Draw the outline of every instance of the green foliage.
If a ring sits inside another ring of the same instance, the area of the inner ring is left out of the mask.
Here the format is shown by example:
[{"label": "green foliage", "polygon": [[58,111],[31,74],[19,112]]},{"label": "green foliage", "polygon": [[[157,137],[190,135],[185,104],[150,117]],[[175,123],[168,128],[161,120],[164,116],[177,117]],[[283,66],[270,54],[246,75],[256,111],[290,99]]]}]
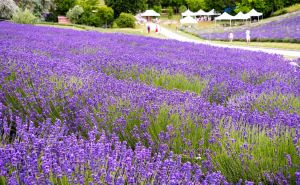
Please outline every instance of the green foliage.
[{"label": "green foliage", "polygon": [[100,25],[100,18],[95,11],[94,13],[91,7],[88,8],[84,9],[84,11],[80,17],[78,21],[79,24],[83,24],[85,25],[99,27]]},{"label": "green foliage", "polygon": [[205,4],[204,0],[186,0],[186,2],[190,10],[194,11],[198,11],[200,9],[205,9]]},{"label": "green foliage", "polygon": [[100,19],[100,23],[102,26],[104,23],[107,29],[107,25],[112,23],[114,19],[114,12],[112,8],[110,7],[104,6],[102,6],[99,8],[98,9],[97,15],[98,15]]},{"label": "green foliage", "polygon": [[100,2],[99,0],[77,0],[76,3],[78,5],[84,8],[85,9],[90,8],[95,9],[99,6]]},{"label": "green foliage", "polygon": [[66,14],[69,10],[70,9],[75,6],[75,1],[77,0],[54,0],[56,6],[55,13],[57,15],[66,15]]},{"label": "green foliage", "polygon": [[146,85],[151,85],[165,89],[170,90],[188,91],[193,92],[200,95],[201,93],[205,88],[207,84],[207,81],[195,76],[189,77],[184,76],[186,75],[180,74],[170,74],[166,71],[162,72],[160,72],[154,69],[145,69],[139,72],[137,68],[133,67],[130,69],[125,71],[125,70],[116,69],[112,67],[108,67],[105,69],[103,69],[105,73],[109,75],[113,75],[118,79],[130,79],[139,81],[148,84]]},{"label": "green foliage", "polygon": [[115,18],[119,16],[122,12],[127,13],[135,14],[140,11],[144,11],[146,9],[147,5],[147,0],[128,0],[124,1],[120,0],[105,0],[105,4],[110,7],[113,8],[115,14]]},{"label": "green foliage", "polygon": [[81,14],[84,12],[83,8],[78,5],[75,6],[67,12],[67,16],[70,20],[72,23],[77,23]]},{"label": "green foliage", "polygon": [[134,28],[135,26],[135,21],[136,21],[135,17],[131,14],[125,13],[121,13],[119,17],[115,20],[115,23],[119,26],[117,27],[124,28],[128,27],[130,28]]},{"label": "green foliage", "polygon": [[16,4],[13,0],[1,0],[0,3],[0,18],[8,18],[8,19],[12,17],[14,13],[18,10],[18,6]]},{"label": "green foliage", "polygon": [[284,14],[293,12],[298,11],[300,10],[300,4],[296,4],[282,9],[280,9],[273,13],[272,14],[271,16],[276,16]]},{"label": "green foliage", "polygon": [[282,11],[278,11],[275,15],[278,15],[283,14],[289,12],[282,8],[289,6],[297,2],[293,0],[289,1],[283,0],[243,0],[239,2],[236,2],[236,7],[235,12],[244,11],[242,12],[247,12],[253,8],[254,8],[265,15],[263,16],[266,17],[273,13],[273,12],[277,10],[281,10]]},{"label": "green foliage", "polygon": [[160,6],[161,6],[162,2],[162,0],[147,0],[147,3],[149,7]]},{"label": "green foliage", "polygon": [[179,8],[179,12],[182,13],[186,11],[187,9],[185,5],[181,5]]},{"label": "green foliage", "polygon": [[161,5],[154,5],[153,8],[153,10],[157,12],[157,13],[161,13],[162,12],[162,8]]},{"label": "green foliage", "polygon": [[14,13],[12,18],[14,22],[22,24],[33,24],[37,22],[37,18],[27,9],[23,10],[25,11],[21,10],[18,10],[18,11]]},{"label": "green foliage", "polygon": [[174,11],[172,7],[168,7],[167,11],[168,15],[168,19],[172,19],[173,15],[173,11]]}]

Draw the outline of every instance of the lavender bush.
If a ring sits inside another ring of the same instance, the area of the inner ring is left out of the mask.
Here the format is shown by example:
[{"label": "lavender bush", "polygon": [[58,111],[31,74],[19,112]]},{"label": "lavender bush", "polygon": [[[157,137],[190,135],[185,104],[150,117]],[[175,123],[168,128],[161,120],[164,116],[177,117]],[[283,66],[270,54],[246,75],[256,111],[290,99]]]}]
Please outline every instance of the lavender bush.
[{"label": "lavender bush", "polygon": [[256,52],[220,48],[119,34],[106,34],[21,25],[2,22],[0,33],[0,64],[0,127],[1,139],[0,170],[1,182],[5,184],[28,184],[34,183],[73,184],[93,183],[124,184],[146,183],[155,184],[190,184],[263,183],[294,184],[299,181],[300,151],[299,135],[300,112],[300,72],[279,56]]},{"label": "lavender bush", "polygon": [[[296,42],[300,42],[300,15],[296,15],[298,16],[295,16],[278,21],[274,21],[266,24],[251,28],[250,30],[251,32],[251,40],[256,41],[277,41]],[[202,37],[206,39],[219,40],[228,40],[228,38],[229,32],[225,32],[221,33],[210,33],[200,34],[200,37]],[[234,40],[246,40],[246,29],[242,29],[244,30],[235,31],[233,32],[234,36]]]}]

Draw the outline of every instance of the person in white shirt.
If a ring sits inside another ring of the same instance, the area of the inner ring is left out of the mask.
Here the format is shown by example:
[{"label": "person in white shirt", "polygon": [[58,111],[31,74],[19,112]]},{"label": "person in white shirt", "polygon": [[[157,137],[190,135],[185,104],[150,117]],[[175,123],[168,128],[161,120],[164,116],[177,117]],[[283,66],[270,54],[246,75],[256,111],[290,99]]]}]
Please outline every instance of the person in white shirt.
[{"label": "person in white shirt", "polygon": [[231,31],[229,34],[229,41],[232,42],[234,37],[233,33]]},{"label": "person in white shirt", "polygon": [[250,30],[246,30],[246,39],[247,43],[250,43],[251,39],[250,32]]}]

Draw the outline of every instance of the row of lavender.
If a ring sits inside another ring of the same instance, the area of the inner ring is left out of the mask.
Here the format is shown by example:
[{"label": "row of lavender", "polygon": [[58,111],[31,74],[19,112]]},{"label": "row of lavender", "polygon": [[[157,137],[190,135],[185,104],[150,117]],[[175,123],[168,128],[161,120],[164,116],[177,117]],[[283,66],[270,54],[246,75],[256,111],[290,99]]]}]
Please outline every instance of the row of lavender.
[{"label": "row of lavender", "polygon": [[[288,63],[278,56],[225,49],[131,36],[101,34],[93,32],[83,32],[1,23],[0,45],[5,46],[0,52],[1,56],[1,122],[6,131],[2,134],[1,155],[1,175],[7,180],[28,184],[29,181],[49,181],[94,182],[134,183],[143,181],[155,183],[225,183],[225,179],[218,171],[222,172],[228,182],[250,181],[260,182],[295,183],[299,178],[300,153],[299,140],[299,85],[299,71],[295,71]],[[148,69],[154,69],[157,73],[164,72],[171,76],[179,73],[188,77],[188,81],[195,76],[206,84],[200,94],[163,89],[143,84],[141,77]],[[130,153],[132,157],[124,159],[114,146],[122,146],[125,153]],[[46,132],[42,131],[48,123],[57,123]],[[101,151],[101,143],[108,143],[107,151]],[[106,135],[98,134],[94,140],[92,134],[103,130]],[[92,155],[90,146],[94,146],[98,153]],[[116,144],[117,140],[126,141],[127,149],[124,144]],[[138,167],[142,163],[136,161],[141,155],[144,166]],[[34,156],[27,158],[25,154],[33,151]],[[55,129],[59,130],[54,135],[48,132]],[[85,153],[84,158],[80,158],[80,153]],[[60,151],[63,146],[68,151]],[[269,104],[260,104],[268,100]],[[36,125],[35,131],[31,124]],[[19,157],[11,158],[12,154]]]},{"label": "row of lavender", "polygon": [[[254,27],[250,29],[251,33],[251,38],[252,40],[261,41],[283,41],[296,42],[300,42],[300,15],[297,15],[292,17],[280,20],[281,21],[276,21],[255,27]],[[206,39],[219,40],[228,40],[229,36],[229,32],[225,32],[221,33],[210,33],[200,34],[200,37],[202,37]],[[242,29],[244,30],[235,31],[233,32],[234,36],[234,40],[246,40],[246,35],[245,33],[246,29]]]}]

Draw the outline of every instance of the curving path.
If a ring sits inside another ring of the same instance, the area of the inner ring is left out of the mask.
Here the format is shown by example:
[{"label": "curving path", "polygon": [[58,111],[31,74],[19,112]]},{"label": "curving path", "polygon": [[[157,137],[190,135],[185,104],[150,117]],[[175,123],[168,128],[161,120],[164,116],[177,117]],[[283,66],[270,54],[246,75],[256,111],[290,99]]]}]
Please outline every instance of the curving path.
[{"label": "curving path", "polygon": [[257,51],[264,52],[272,54],[276,54],[293,57],[300,57],[300,51],[285,50],[266,48],[260,48],[241,46],[237,46],[222,44],[212,43],[208,41],[201,41],[189,38],[174,32],[167,29],[163,27],[160,27],[160,34],[161,34],[167,38],[185,42],[189,42],[201,44],[205,44],[213,46],[230,48],[248,50],[253,51]]}]

